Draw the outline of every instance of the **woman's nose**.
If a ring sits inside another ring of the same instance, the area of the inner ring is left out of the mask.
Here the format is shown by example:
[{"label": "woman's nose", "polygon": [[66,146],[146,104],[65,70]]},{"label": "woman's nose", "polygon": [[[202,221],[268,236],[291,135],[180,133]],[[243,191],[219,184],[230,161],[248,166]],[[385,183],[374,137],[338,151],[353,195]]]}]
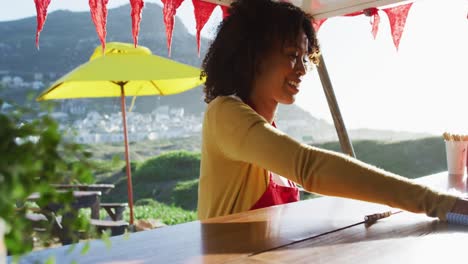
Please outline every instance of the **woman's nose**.
[{"label": "woman's nose", "polygon": [[301,60],[302,61],[297,62],[295,66],[296,74],[299,74],[297,75],[301,76],[305,75],[307,71],[307,67],[306,63]]}]

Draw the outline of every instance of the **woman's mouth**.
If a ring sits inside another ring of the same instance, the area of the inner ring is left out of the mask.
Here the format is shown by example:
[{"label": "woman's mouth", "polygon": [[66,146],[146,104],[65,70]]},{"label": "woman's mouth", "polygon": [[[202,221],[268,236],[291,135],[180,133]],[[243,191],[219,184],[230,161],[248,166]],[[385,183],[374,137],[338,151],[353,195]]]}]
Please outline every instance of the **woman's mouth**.
[{"label": "woman's mouth", "polygon": [[288,81],[287,83],[290,88],[294,93],[298,93],[299,91],[299,89],[298,88],[300,83],[298,82],[292,81]]}]

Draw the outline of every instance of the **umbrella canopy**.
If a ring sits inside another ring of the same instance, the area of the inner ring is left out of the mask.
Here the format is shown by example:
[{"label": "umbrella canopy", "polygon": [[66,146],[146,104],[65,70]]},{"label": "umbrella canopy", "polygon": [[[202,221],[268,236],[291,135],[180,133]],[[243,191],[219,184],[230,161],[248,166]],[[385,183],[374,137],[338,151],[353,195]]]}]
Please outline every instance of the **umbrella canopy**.
[{"label": "umbrella canopy", "polygon": [[109,97],[120,97],[123,124],[128,196],[128,200],[130,211],[130,224],[133,225],[133,193],[127,129],[126,120],[125,96],[160,95],[168,95],[180,93],[202,84],[204,80],[200,79],[200,69],[151,54],[148,48],[140,46],[135,48],[133,44],[113,42],[107,44],[103,53],[101,46],[96,48],[89,61],[79,66],[58,80],[49,88],[39,95],[38,101],[53,99],[88,98]]},{"label": "umbrella canopy", "polygon": [[130,96],[157,95],[168,95],[180,93],[204,83],[200,78],[200,69],[151,54],[150,50],[144,47],[139,46],[134,49],[133,44],[121,43],[108,43],[104,55],[102,55],[102,48],[98,46],[88,62],[79,66],[58,80],[48,89],[39,96],[37,100],[76,98],[121,97],[121,91],[118,83],[125,82],[125,95]]}]

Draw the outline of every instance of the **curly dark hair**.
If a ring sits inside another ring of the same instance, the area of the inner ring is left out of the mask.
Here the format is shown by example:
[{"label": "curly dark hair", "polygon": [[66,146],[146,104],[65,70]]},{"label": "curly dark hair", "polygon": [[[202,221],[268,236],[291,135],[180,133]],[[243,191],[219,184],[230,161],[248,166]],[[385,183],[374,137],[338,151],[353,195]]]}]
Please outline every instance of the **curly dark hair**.
[{"label": "curly dark hair", "polygon": [[282,40],[282,45],[288,41],[295,41],[302,30],[308,38],[308,49],[309,57],[313,63],[317,64],[317,56],[319,52],[318,45],[315,34],[312,28],[312,17],[294,5],[284,2],[274,2],[270,0],[237,0],[230,5],[229,15],[222,21],[217,30],[217,35],[210,47],[203,61],[201,77],[206,77],[204,91],[206,104],[218,96],[229,95],[239,96],[244,101],[248,100],[253,82],[263,56],[267,54],[272,48],[274,41]]}]

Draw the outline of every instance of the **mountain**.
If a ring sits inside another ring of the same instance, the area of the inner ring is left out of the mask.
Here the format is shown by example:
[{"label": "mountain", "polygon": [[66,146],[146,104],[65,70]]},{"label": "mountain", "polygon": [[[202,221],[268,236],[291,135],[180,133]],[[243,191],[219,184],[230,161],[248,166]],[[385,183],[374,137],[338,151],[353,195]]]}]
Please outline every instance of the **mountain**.
[{"label": "mountain", "polygon": [[[78,65],[86,62],[93,51],[100,44],[89,12],[54,11],[48,14],[47,20],[40,37],[40,49],[36,50],[35,43],[36,17],[31,17],[13,21],[0,22],[0,80],[6,76],[17,76],[23,78],[26,82],[31,82],[39,76],[46,86]],[[297,106],[280,106],[277,117],[279,128],[298,139],[312,142],[337,141],[335,127],[324,120],[319,120]],[[150,48],[154,54],[167,58],[166,35],[163,20],[162,9],[159,5],[147,2],[143,11],[139,39],[139,44]],[[187,114],[199,115],[205,110],[202,88],[198,87],[189,91],[177,95],[167,96],[147,96],[137,97],[134,110],[140,112],[150,112],[160,105],[168,105],[172,107],[184,107]],[[199,68],[211,40],[202,38],[200,57],[198,57],[195,37],[189,33],[179,18],[176,16],[173,34],[171,59],[194,66]],[[107,41],[133,42],[131,30],[130,5],[125,5],[113,9],[109,9],[107,25]],[[62,111],[72,105],[79,105],[86,106],[87,110],[108,111],[119,111],[119,103],[118,98],[105,98],[99,99],[65,100],[57,102]],[[399,132],[368,130],[364,131],[350,131],[351,138],[361,139],[398,140],[417,138],[425,136],[418,134],[403,134]],[[21,85],[13,88],[9,87],[0,91],[0,96],[24,104],[28,94],[33,92],[33,99],[43,88],[35,90],[29,85]]]},{"label": "mountain", "polygon": [[[49,14],[40,38],[40,50],[35,49],[35,41],[36,17],[31,17],[19,20],[3,22],[0,23],[0,32],[3,36],[0,40],[0,70],[14,72],[25,78],[32,73],[40,72],[49,74],[62,75],[88,60],[95,47],[100,44],[89,12],[54,11]],[[167,57],[166,36],[162,13],[162,9],[158,4],[146,3],[142,16],[141,27],[139,37],[139,44],[150,48],[154,54]],[[198,67],[200,66],[202,57],[198,57],[195,37],[189,33],[178,17],[176,17],[172,45],[172,59]],[[133,42],[131,32],[130,5],[125,5],[108,11],[107,34],[107,42],[117,41],[126,42]],[[208,39],[201,38],[202,56],[208,45]]]}]

